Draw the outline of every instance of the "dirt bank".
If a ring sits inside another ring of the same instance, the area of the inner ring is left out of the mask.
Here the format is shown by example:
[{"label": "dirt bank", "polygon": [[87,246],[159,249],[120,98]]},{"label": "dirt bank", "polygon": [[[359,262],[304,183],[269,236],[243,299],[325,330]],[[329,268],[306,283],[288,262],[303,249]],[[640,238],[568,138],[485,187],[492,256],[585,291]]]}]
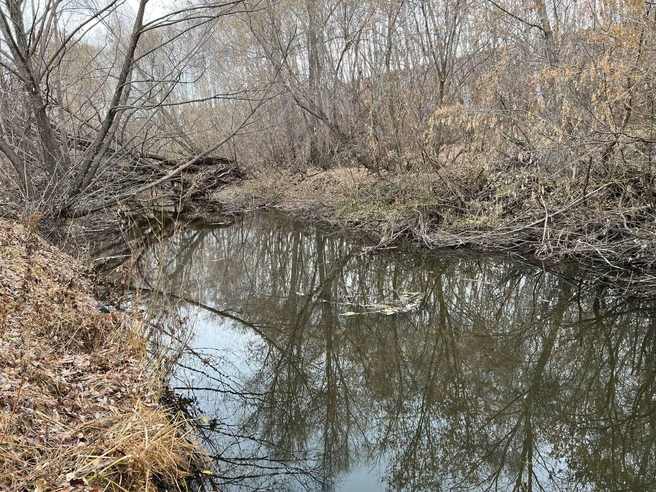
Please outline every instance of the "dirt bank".
[{"label": "dirt bank", "polygon": [[145,319],[135,309],[119,313],[102,313],[94,296],[94,283],[82,264],[45,242],[34,231],[37,221],[28,217],[21,225],[0,220],[0,490],[18,491],[83,490],[96,491],[155,490],[163,484],[174,491],[192,469],[191,460],[197,451],[186,436],[184,422],[174,417],[160,405],[162,374],[146,355]]},{"label": "dirt bank", "polygon": [[212,195],[211,200],[225,211],[234,213],[257,208],[276,208],[296,215],[326,222],[341,228],[357,229],[369,235],[383,247],[400,240],[411,240],[431,248],[468,246],[487,250],[511,252],[553,263],[563,260],[574,260],[594,271],[627,293],[651,297],[656,291],[656,214],[653,185],[645,182],[642,176],[629,174],[613,177],[573,172],[548,175],[541,169],[494,169],[473,166],[427,172],[405,172],[373,173],[361,168],[339,168],[302,174],[271,170],[264,172],[251,171],[249,180],[223,188]]}]

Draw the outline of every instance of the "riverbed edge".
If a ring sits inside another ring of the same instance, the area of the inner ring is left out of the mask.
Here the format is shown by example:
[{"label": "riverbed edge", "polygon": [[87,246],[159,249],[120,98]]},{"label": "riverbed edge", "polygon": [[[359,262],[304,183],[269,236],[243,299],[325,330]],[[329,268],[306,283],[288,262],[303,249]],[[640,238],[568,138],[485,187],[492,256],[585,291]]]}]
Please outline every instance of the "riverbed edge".
[{"label": "riverbed edge", "polygon": [[97,279],[85,265],[42,239],[36,231],[37,218],[26,216],[22,224],[0,219],[0,322],[0,488],[8,490],[59,491],[141,490],[165,486],[170,490],[187,490],[186,481],[203,463],[203,450],[195,441],[191,425],[183,414],[172,413],[161,401],[166,387],[161,367],[147,350],[147,336],[153,325],[136,298],[122,298],[124,309],[114,310],[98,301]]},{"label": "riverbed edge", "polygon": [[649,297],[656,296],[656,212],[653,202],[634,184],[634,178],[571,180],[556,179],[546,180],[541,172],[530,171],[481,177],[481,172],[472,177],[464,171],[457,175],[435,172],[374,173],[363,168],[340,167],[304,173],[275,169],[248,172],[248,179],[233,183],[216,191],[194,208],[202,213],[205,205],[222,213],[235,215],[262,209],[276,210],[303,220],[313,220],[332,228],[367,235],[379,249],[393,247],[403,241],[427,249],[452,248],[470,248],[481,251],[508,254],[551,266],[574,262],[623,295]]}]

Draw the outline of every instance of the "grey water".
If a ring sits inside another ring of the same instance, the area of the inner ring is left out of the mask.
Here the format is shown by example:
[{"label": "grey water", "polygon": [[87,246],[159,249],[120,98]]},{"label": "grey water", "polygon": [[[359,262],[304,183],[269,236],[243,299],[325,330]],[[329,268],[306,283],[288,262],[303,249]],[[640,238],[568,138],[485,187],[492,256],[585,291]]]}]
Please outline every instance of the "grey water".
[{"label": "grey water", "polygon": [[512,490],[531,491],[656,490],[656,306],[649,300],[632,300],[610,290],[573,266],[555,273],[538,265],[466,251],[372,251],[366,238],[337,233],[271,213],[253,213],[229,225],[197,225],[182,229],[151,247],[140,261],[142,287],[174,300],[176,322],[171,324],[171,346],[180,352],[171,385],[197,423],[197,430],[212,461],[198,490],[245,491],[457,491]]}]

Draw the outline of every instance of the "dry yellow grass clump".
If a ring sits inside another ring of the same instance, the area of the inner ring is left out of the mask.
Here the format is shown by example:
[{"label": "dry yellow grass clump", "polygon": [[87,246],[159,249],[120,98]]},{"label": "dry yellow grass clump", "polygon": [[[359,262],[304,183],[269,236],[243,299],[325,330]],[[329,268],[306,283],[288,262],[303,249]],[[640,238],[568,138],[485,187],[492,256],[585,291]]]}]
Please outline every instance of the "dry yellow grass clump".
[{"label": "dry yellow grass clump", "polygon": [[168,490],[184,489],[183,481],[198,451],[186,433],[185,421],[173,417],[159,405],[162,375],[148,363],[142,329],[143,319],[135,313],[106,314],[100,313],[93,292],[93,284],[82,265],[37,236],[31,219],[20,225],[0,220],[0,490],[54,491],[77,490],[155,490],[164,484]]}]

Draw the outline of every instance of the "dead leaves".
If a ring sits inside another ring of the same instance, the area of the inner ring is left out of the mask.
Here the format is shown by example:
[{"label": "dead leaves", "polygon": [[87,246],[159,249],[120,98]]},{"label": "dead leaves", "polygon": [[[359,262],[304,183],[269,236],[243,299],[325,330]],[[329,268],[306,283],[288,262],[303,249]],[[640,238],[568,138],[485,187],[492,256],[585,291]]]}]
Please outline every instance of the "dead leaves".
[{"label": "dead leaves", "polygon": [[[108,315],[99,312],[90,282],[82,265],[49,245],[23,227],[0,220],[0,400],[0,490],[59,491],[139,490],[147,484],[149,473],[161,474],[162,468],[173,478],[179,466],[188,442],[179,443],[181,434],[176,426],[164,435],[157,432],[170,426],[168,415],[158,408],[159,379],[146,365],[142,341],[131,326],[138,326],[137,314],[115,313]],[[160,434],[170,455],[156,448],[158,441],[154,437]],[[129,446],[143,460],[127,459]],[[158,455],[157,461],[148,462],[149,455]],[[140,408],[140,414],[135,417],[135,408]],[[25,245],[28,235],[30,246]]]}]

